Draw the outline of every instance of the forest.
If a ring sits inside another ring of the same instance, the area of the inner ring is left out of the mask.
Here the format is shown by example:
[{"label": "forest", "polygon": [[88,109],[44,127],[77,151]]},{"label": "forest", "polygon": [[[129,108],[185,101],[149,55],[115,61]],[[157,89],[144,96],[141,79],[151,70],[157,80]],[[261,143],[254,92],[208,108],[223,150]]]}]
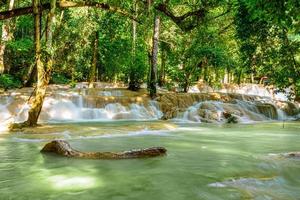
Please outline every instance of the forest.
[{"label": "forest", "polygon": [[298,199],[300,182],[299,164],[300,152],[299,146],[300,96],[300,0],[64,0],[0,0],[0,138],[0,185],[0,199],[63,199],[163,199],[206,199],[210,200],[227,199],[239,200],[260,199],[271,200]]},{"label": "forest", "polygon": [[[49,82],[57,84],[73,84],[77,82],[88,81],[124,82],[129,84],[129,89],[135,90],[139,88],[141,84],[147,83],[150,89],[157,84],[162,87],[171,88],[177,84],[185,93],[191,85],[201,79],[212,86],[219,87],[223,83],[258,83],[266,76],[268,84],[273,84],[280,89],[293,87],[294,95],[299,96],[300,85],[299,80],[300,73],[299,58],[300,27],[299,16],[300,4],[297,0],[264,2],[260,0],[246,1],[241,0],[213,1],[191,1],[173,0],[159,1],[143,0],[121,1],[116,0],[100,2],[96,1],[37,1],[38,13],[34,13],[34,6],[31,1],[10,0],[1,2],[1,14],[2,38],[0,56],[0,67],[1,71],[0,86],[5,89],[32,86],[36,81],[36,54],[40,54],[43,67],[43,71],[49,71]],[[33,13],[41,18],[39,24],[35,21]],[[49,55],[52,61],[51,67],[46,65]],[[39,43],[41,53],[36,51],[35,43]],[[35,26],[40,29],[39,34],[35,32]],[[40,35],[38,39],[35,33]]]}]

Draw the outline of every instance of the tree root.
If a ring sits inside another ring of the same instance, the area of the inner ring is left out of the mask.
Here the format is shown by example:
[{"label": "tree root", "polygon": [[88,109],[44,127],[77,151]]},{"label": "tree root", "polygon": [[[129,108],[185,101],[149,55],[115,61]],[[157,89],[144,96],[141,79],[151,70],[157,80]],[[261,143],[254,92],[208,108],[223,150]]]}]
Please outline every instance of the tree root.
[{"label": "tree root", "polygon": [[19,131],[24,129],[25,128],[33,128],[39,126],[38,124],[31,124],[27,121],[20,123],[13,123],[9,124],[8,128],[10,132],[11,131]]}]

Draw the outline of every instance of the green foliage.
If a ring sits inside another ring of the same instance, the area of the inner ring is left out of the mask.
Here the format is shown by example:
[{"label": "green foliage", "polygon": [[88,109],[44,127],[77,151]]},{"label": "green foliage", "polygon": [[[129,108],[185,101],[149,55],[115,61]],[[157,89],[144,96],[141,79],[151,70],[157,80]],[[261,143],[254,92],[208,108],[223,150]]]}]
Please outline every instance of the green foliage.
[{"label": "green foliage", "polygon": [[11,75],[7,74],[3,74],[1,75],[0,76],[0,88],[4,88],[5,90],[8,89],[17,88],[21,87],[21,83],[19,79],[16,78]]},{"label": "green foliage", "polygon": [[4,61],[6,65],[6,66],[9,70],[9,73],[21,80],[22,80],[27,71],[30,66],[34,61],[33,41],[32,40],[28,38],[24,38],[24,39],[15,40],[8,43],[6,47],[6,50],[4,55],[5,57]]},{"label": "green foliage", "polygon": [[65,78],[67,77],[61,74],[53,73],[52,76],[51,83],[56,84],[67,84],[71,81],[67,78]]},{"label": "green foliage", "polygon": [[[120,81],[138,86],[146,82],[149,73],[153,31],[153,21],[155,15],[159,14],[161,18],[160,37],[160,46],[158,58],[158,77],[165,70],[163,86],[170,89],[177,85],[186,91],[197,81],[202,80],[214,87],[220,87],[225,73],[230,73],[235,83],[248,82],[252,74],[257,79],[264,76],[268,77],[271,84],[281,88],[293,87],[296,96],[300,94],[300,43],[299,2],[295,0],[280,1],[244,0],[219,1],[213,0],[203,1],[174,0],[170,1],[154,1],[149,10],[146,4],[141,1],[137,1],[137,10],[134,14],[138,20],[136,33],[135,44],[133,44],[133,22],[130,18],[111,12],[104,12],[98,8],[75,8],[62,11],[58,10],[56,14],[56,24],[54,30],[54,59],[52,83],[64,84],[69,82],[73,84],[78,81],[87,81],[89,77],[93,55],[95,32],[99,33],[99,40],[97,56],[97,79],[103,81]],[[7,43],[5,54],[5,64],[8,72],[18,79],[23,80],[30,66],[34,63],[33,34],[33,17],[29,15],[19,17],[12,21],[13,40]],[[134,12],[133,1],[108,0],[106,2],[113,6],[122,8],[130,13]],[[164,2],[170,12],[168,13],[159,12],[155,7]],[[30,1],[19,2],[19,6],[30,6]],[[45,47],[45,35],[41,40]],[[47,19],[43,16],[43,25]],[[175,17],[170,17],[170,13],[174,15]]]},{"label": "green foliage", "polygon": [[299,23],[299,16],[295,15],[296,11],[300,9],[300,3],[293,0],[285,1],[272,1],[263,3],[259,0],[247,1],[240,0],[238,12],[236,16],[237,34],[240,41],[241,47],[242,58],[247,61],[248,66],[254,67],[258,76],[268,76],[272,84],[274,84],[281,89],[282,89],[292,86],[296,95],[298,95],[299,91],[298,83],[300,75],[300,62],[296,58],[300,53],[300,42],[296,39],[299,35],[299,31],[298,27]]}]

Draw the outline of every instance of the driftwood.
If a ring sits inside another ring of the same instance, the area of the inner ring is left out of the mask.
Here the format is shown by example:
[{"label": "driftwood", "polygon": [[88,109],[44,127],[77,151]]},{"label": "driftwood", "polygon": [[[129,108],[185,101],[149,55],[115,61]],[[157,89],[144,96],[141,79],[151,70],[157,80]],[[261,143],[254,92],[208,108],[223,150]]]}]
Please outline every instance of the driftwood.
[{"label": "driftwood", "polygon": [[145,158],[154,157],[159,156],[166,155],[167,150],[165,148],[161,147],[155,147],[143,149],[126,151],[122,152],[81,152],[72,148],[69,143],[63,140],[55,140],[48,143],[46,144],[41,151],[43,153],[54,153],[67,157],[81,158],[90,159],[124,159]]}]

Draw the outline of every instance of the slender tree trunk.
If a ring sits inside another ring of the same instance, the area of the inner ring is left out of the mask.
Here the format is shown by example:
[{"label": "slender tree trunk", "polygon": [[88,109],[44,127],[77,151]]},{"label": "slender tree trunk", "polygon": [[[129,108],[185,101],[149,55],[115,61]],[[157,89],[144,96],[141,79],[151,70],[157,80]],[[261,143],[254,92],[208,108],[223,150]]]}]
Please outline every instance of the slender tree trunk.
[{"label": "slender tree trunk", "polygon": [[[132,40],[133,38],[132,43],[132,51],[133,59],[133,63],[135,63],[136,47],[137,30],[137,24],[136,20],[132,20]],[[137,4],[136,0],[133,0],[133,5],[134,17],[138,17],[136,16],[137,8]]]},{"label": "slender tree trunk", "polygon": [[208,74],[208,67],[206,64],[204,67],[203,78],[203,79],[207,84],[209,80],[207,79],[209,79]]},{"label": "slender tree trunk", "polygon": [[[132,20],[132,61],[129,74],[129,85],[128,89],[134,91],[138,90],[139,88],[139,83],[137,83],[136,76],[135,67],[134,67],[136,64],[136,47],[137,29],[137,22],[134,20]],[[133,6],[134,16],[137,17],[136,15],[137,9],[137,4],[136,0],[133,0]]]},{"label": "slender tree trunk", "polygon": [[91,68],[90,72],[89,83],[89,88],[94,88],[94,82],[96,77],[95,74],[96,76],[97,61],[98,49],[99,37],[99,33],[100,32],[96,31],[95,36],[93,47],[93,59]]},{"label": "slender tree trunk", "polygon": [[47,69],[45,69],[44,64],[42,60],[41,43],[41,20],[40,0],[33,0],[35,33],[35,59],[37,71],[37,86],[35,98],[29,111],[27,120],[24,125],[31,126],[36,126],[40,113],[42,109],[44,98],[45,100],[47,86],[49,82],[51,70],[52,70],[53,59],[52,40],[52,30],[55,11],[56,0],[51,0],[51,8],[48,17],[47,21],[46,40],[47,54],[45,58],[47,65]]},{"label": "slender tree trunk", "polygon": [[239,70],[237,74],[237,84],[240,85],[242,80],[242,70]]},{"label": "slender tree trunk", "polygon": [[[10,41],[13,37],[12,28],[11,19],[9,19],[5,21],[2,26],[2,40],[0,46],[0,74],[10,71],[7,69],[6,69],[4,60],[4,56],[6,45],[6,43]],[[8,9],[9,11],[12,10],[14,6],[15,0],[10,0],[9,3]]]},{"label": "slender tree trunk", "polygon": [[229,84],[229,78],[230,74],[229,76],[229,71],[227,67],[226,66],[224,75],[223,80],[223,84]]},{"label": "slender tree trunk", "polygon": [[46,47],[47,51],[46,60],[45,58],[47,65],[45,80],[46,78],[46,83],[48,86],[50,79],[53,68],[53,59],[54,55],[53,40],[53,36],[54,22],[55,18],[56,2],[58,0],[50,0],[50,10],[47,17],[46,32]]},{"label": "slender tree trunk", "polygon": [[153,39],[152,54],[151,65],[150,84],[150,88],[149,86],[150,92],[150,97],[153,98],[156,96],[157,92],[156,83],[157,85],[157,61],[159,46],[159,39],[160,21],[160,16],[156,14],[155,17],[154,24]]},{"label": "slender tree trunk", "polygon": [[35,62],[30,65],[26,74],[23,78],[24,82],[23,80],[23,86],[28,87],[32,86],[33,82],[34,83],[36,76],[35,78],[36,73]]},{"label": "slender tree trunk", "polygon": [[255,73],[251,72],[250,77],[250,83],[252,83],[253,85],[254,81],[254,74]]},{"label": "slender tree trunk", "polygon": [[152,2],[152,0],[147,0],[147,10],[148,14],[150,14]]},{"label": "slender tree trunk", "polygon": [[186,73],[185,76],[183,88],[183,92],[186,93],[188,92],[190,85],[190,76],[191,74],[190,73]]},{"label": "slender tree trunk", "polygon": [[231,77],[230,79],[231,74],[230,70],[227,68],[226,68],[227,82],[227,84],[231,84]]},{"label": "slender tree trunk", "polygon": [[166,68],[165,70],[166,64],[166,50],[163,48],[161,48],[161,68],[160,72],[159,85],[161,88],[165,83],[165,72]]}]

